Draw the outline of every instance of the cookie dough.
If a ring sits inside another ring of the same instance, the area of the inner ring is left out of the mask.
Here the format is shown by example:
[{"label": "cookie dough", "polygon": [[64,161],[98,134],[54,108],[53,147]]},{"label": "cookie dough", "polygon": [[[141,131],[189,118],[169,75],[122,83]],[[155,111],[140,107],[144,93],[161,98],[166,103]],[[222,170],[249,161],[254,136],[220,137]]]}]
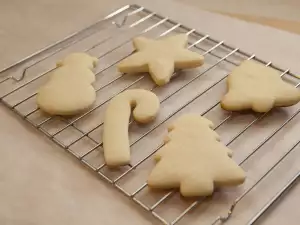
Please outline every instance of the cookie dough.
[{"label": "cookie dough", "polygon": [[[98,60],[98,58],[94,57],[91,56],[85,53],[81,53],[80,52],[76,53],[72,53],[66,56],[63,60],[59,61],[56,63],[58,67],[68,65],[72,65],[74,66],[79,65],[86,68],[92,69],[96,67]],[[80,65],[79,63],[80,61]]]},{"label": "cookie dough", "polygon": [[95,100],[96,96],[95,90],[91,84],[95,81],[95,74],[90,70],[96,66],[96,58],[90,56],[84,53],[72,53],[60,62],[57,63],[57,67],[50,75],[48,82],[38,90],[37,97],[37,106],[43,111],[51,115],[57,115],[68,116],[77,114],[88,109],[92,105]]},{"label": "cookie dough", "polygon": [[169,82],[172,75],[175,69],[182,69],[193,68],[201,66],[204,62],[204,58],[200,54],[191,51],[185,48],[187,44],[188,40],[187,35],[183,34],[166,37],[156,40],[149,39],[144,37],[138,37],[133,39],[133,44],[136,52],[122,61],[118,65],[118,71],[125,73],[138,73],[149,72],[152,78],[156,84],[160,86],[165,84]]},{"label": "cookie dough", "polygon": [[157,162],[147,181],[150,188],[166,189],[173,188],[179,188],[182,195],[186,197],[199,196],[208,196],[212,194],[215,187],[234,186],[242,184],[245,179],[245,173],[230,157],[232,152],[220,142],[218,134],[212,130],[213,125],[212,122],[197,114],[187,114],[178,118],[173,124],[168,127],[168,134],[165,140],[165,145],[153,156]]},{"label": "cookie dough", "polygon": [[294,86],[283,81],[280,76],[280,72],[274,69],[265,66],[257,62],[249,60],[246,60],[239,66],[234,69],[227,79],[228,92],[221,101],[221,105],[223,109],[231,111],[247,110],[250,109],[257,112],[266,112],[270,110],[274,107],[284,107],[294,105],[300,101],[300,91]]},{"label": "cookie dough", "polygon": [[107,109],[105,113],[104,124],[103,138],[104,156],[106,164],[111,167],[115,167],[129,164],[130,160],[130,146],[128,134],[128,126],[131,112],[131,108],[133,108],[133,118],[137,121],[141,123],[147,123],[153,120],[156,116],[158,112],[160,104],[158,97],[153,93],[149,91],[141,89],[131,89],[123,92],[115,97],[111,100]]}]

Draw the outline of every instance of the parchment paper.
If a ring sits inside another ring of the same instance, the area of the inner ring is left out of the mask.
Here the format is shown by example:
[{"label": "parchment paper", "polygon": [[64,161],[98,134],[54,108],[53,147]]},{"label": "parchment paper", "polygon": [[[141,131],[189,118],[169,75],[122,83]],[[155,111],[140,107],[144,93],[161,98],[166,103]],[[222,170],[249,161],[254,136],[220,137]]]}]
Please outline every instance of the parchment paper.
[{"label": "parchment paper", "polygon": [[[156,224],[152,217],[145,213],[117,191],[89,171],[64,151],[1,105],[0,112],[0,141],[1,145],[0,170],[0,224],[113,224]],[[0,24],[0,67],[4,67],[33,52],[99,19],[119,6],[123,5],[126,1],[114,1],[110,2],[90,1],[37,1],[12,1],[1,4],[0,13],[1,17]],[[291,68],[294,72],[300,71],[298,60],[300,55],[299,36],[268,28],[197,10],[167,1],[144,1],[143,5],[220,39],[224,39],[238,47],[255,53],[260,57],[271,60],[285,68]],[[260,185],[242,201],[229,224],[244,224],[300,169],[299,156],[300,150],[293,152],[268,179]],[[252,184],[286,151],[298,140],[298,117],[297,119],[265,146],[266,150],[256,155],[244,165],[249,177],[244,188]],[[236,150],[235,160],[240,161],[260,140],[281,124],[298,106],[294,106],[288,111],[274,110],[272,117],[268,118],[245,134],[244,138],[234,143],[231,147]],[[243,191],[238,192],[214,195],[213,203],[202,204],[195,211],[180,223],[182,224],[206,224],[214,219],[222,209],[228,209],[227,205]],[[266,224],[299,224],[299,216],[296,211],[292,212],[291,208],[296,209],[300,190],[297,186],[289,194],[262,222]],[[224,84],[220,84],[194,104],[193,111],[201,112],[214,100],[218,99],[224,91]],[[235,123],[231,123],[230,133],[227,126],[218,130],[226,143],[232,136],[233,132],[239,131],[244,123],[251,121],[254,117],[250,116],[235,117]],[[164,108],[165,112],[171,109],[179,97],[185,99],[202,90],[192,87],[179,96],[174,96]],[[165,131],[163,127],[138,144],[144,146],[161,142],[161,136]],[[223,115],[217,110],[206,116],[214,121],[219,121]],[[214,77],[208,75],[202,80],[208,84],[225,73],[214,73]],[[131,181],[129,177],[128,188],[134,188]],[[174,209],[182,210],[181,206],[174,204]],[[146,175],[142,167],[140,175]],[[143,154],[152,149],[145,148]],[[133,130],[133,137],[138,134]],[[89,126],[88,122],[81,126]]]}]

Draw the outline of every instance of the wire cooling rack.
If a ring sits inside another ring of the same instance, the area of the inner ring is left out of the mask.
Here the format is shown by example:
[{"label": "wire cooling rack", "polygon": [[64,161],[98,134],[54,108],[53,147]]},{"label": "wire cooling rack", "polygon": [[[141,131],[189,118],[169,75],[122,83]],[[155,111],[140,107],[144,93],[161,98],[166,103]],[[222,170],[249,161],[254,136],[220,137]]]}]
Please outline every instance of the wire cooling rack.
[{"label": "wire cooling rack", "polygon": [[[187,214],[193,217],[193,210],[199,205],[209,205],[211,214],[207,216],[205,212],[197,212],[205,217],[200,220],[206,224],[217,224],[229,220],[240,203],[272,176],[288,158],[292,158],[298,148],[299,141],[288,140],[288,134],[292,133],[300,110],[299,105],[285,109],[276,109],[271,112],[262,114],[252,113],[242,114],[226,112],[219,107],[219,100],[225,91],[225,80],[229,72],[245,60],[254,60],[280,71],[282,78],[298,87],[300,83],[299,78],[288,70],[284,70],[239,49],[228,45],[211,37],[137,5],[127,5],[115,11],[100,21],[23,59],[15,64],[1,71],[3,78],[0,82],[1,102],[66,150],[108,182],[164,224],[188,223]],[[197,112],[213,121],[223,143],[234,150],[234,159],[249,174],[245,185],[226,192],[217,190],[213,197],[197,199],[182,199],[177,191],[154,192],[149,190],[146,183],[147,176],[154,165],[151,156],[162,146],[161,142],[166,132],[166,125],[177,116],[190,111]],[[97,100],[93,108],[79,116],[71,118],[50,117],[40,112],[35,103],[36,90],[47,80],[50,71],[55,70],[55,61],[74,51],[86,52],[99,58],[99,64],[96,70],[96,81],[94,85],[97,92]],[[131,165],[123,167],[119,170],[110,170],[106,167],[102,154],[102,142],[101,137],[104,111],[110,99],[125,90],[137,87],[147,89],[157,94],[161,103],[160,113],[155,122],[142,126],[131,120],[129,129],[132,155]],[[189,48],[205,56],[205,65],[198,69],[176,72],[172,78],[171,83],[163,87],[157,87],[146,74],[138,76],[119,74],[114,65],[132,53],[131,38],[140,35],[154,38],[177,33],[186,33],[189,38]],[[259,209],[253,212],[247,224],[255,224],[272,205],[298,181],[299,171],[292,176],[281,177],[281,186],[262,199]]]}]

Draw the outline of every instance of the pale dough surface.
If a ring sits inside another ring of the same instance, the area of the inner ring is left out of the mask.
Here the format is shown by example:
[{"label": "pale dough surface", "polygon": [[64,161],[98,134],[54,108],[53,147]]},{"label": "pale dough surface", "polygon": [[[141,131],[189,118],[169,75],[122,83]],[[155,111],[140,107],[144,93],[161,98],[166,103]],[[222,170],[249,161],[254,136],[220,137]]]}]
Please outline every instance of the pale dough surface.
[{"label": "pale dough surface", "polygon": [[280,77],[281,73],[271,68],[250,60],[246,60],[239,66],[234,69],[227,79],[228,93],[223,98],[221,102],[222,108],[227,110],[234,111],[251,109],[257,112],[266,112],[270,110],[274,107],[284,107],[294,105],[300,101],[300,91],[291,85],[283,81]]},{"label": "pale dough surface", "polygon": [[188,40],[187,35],[183,34],[176,35],[162,38],[154,40],[143,37],[138,37],[133,39],[133,43],[134,47],[137,52],[133,54],[119,63],[118,66],[119,71],[125,73],[136,73],[149,72],[152,78],[157,85],[164,85],[169,82],[172,75],[175,69],[183,69],[199,67],[203,64],[204,60],[203,56],[200,55],[185,48],[187,44]]},{"label": "pale dough surface", "polygon": [[74,115],[86,110],[92,105],[96,98],[95,90],[91,84],[95,81],[95,74],[90,70],[96,66],[97,59],[84,53],[72,53],[64,58],[63,60],[57,63],[57,68],[50,74],[50,78],[46,84],[39,89],[37,96],[37,104],[40,109],[49,114],[54,115]]},{"label": "pale dough surface", "polygon": [[67,56],[62,60],[58,62],[57,61],[57,66],[73,65],[77,66],[79,62],[80,64],[80,66],[90,68],[88,69],[92,69],[97,66],[96,65],[98,61],[99,60],[95,57],[91,57],[90,55],[84,53],[76,52],[71,54],[70,54]]},{"label": "pale dough surface", "polygon": [[130,145],[128,135],[128,126],[131,112],[131,108],[133,108],[133,118],[137,121],[141,123],[147,123],[153,120],[157,114],[159,109],[160,103],[158,97],[153,93],[149,91],[141,89],[131,89],[133,90],[128,90],[118,95],[111,100],[105,114],[104,125],[103,139],[104,155],[107,166],[120,166],[129,164],[130,160]]},{"label": "pale dough surface", "polygon": [[176,120],[168,129],[169,133],[165,139],[165,145],[154,155],[157,162],[148,179],[148,185],[153,188],[159,188],[163,189],[174,188],[179,188],[182,195],[187,197],[194,196],[207,196],[212,194],[215,187],[231,186],[235,186],[243,183],[245,179],[245,173],[230,157],[232,152],[220,142],[218,134],[212,130],[213,123],[197,114],[185,114]]}]

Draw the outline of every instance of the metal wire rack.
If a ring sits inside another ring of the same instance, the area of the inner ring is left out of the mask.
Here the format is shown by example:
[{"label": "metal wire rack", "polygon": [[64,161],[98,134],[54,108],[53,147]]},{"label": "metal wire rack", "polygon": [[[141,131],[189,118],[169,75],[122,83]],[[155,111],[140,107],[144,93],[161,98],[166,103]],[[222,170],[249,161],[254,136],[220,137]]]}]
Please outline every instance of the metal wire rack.
[{"label": "metal wire rack", "polygon": [[[220,134],[225,145],[233,149],[235,143],[249,140],[249,135],[253,136],[253,132],[261,139],[245,150],[240,150],[234,158],[242,167],[259,153],[285,129],[294,121],[300,112],[300,107],[291,107],[291,113],[287,116],[281,116],[269,129],[263,129],[260,122],[274,120],[277,114],[283,114],[280,110],[262,114],[251,113],[245,114],[230,113],[221,110],[219,106],[219,100],[224,92],[224,82],[229,72],[244,60],[254,60],[280,71],[282,78],[298,87],[300,83],[298,76],[287,70],[282,70],[271,63],[260,59],[237,48],[232,47],[221,41],[215,39],[142,7],[137,5],[127,5],[110,14],[102,20],[39,51],[4,69],[0,72],[4,78],[0,81],[0,90],[1,102],[50,138],[107,181],[164,224],[177,224],[198,205],[205,202],[206,198],[185,200],[180,198],[175,190],[156,193],[149,191],[145,182],[148,173],[153,165],[151,157],[162,145],[161,141],[166,129],[165,125],[179,115],[191,110],[209,118],[216,124],[215,128]],[[99,65],[96,72],[96,81],[94,85],[97,92],[97,99],[94,107],[81,115],[73,118],[50,117],[40,112],[35,103],[35,96],[38,87],[46,81],[49,73],[55,69],[55,62],[66,54],[76,51],[83,51],[99,57]],[[147,89],[157,94],[161,103],[161,113],[153,124],[142,126],[131,120],[130,125],[130,135],[132,155],[132,164],[114,172],[107,168],[102,156],[102,143],[101,136],[103,121],[103,113],[109,100],[125,90],[137,87]],[[196,70],[184,71],[178,71],[173,75],[171,83],[164,87],[157,87],[147,75],[136,76],[120,74],[116,71],[114,66],[120,61],[132,53],[131,38],[140,35],[151,37],[158,37],[175,33],[186,33],[189,38],[189,48],[204,55],[206,62],[204,66]],[[288,145],[280,146],[277,155],[262,172],[249,183],[239,190],[222,209],[228,209],[228,213],[224,216],[219,216],[222,210],[217,210],[214,215],[215,219],[211,219],[208,224],[215,224],[225,222],[230,219],[234,210],[238,205],[250,192],[271,175],[276,168],[297,149],[300,141]],[[263,208],[256,213],[248,224],[254,224],[282,194],[288,190],[291,185],[295,184],[299,176],[299,170],[291,181],[287,182],[279,192],[267,201]],[[172,204],[173,199],[181,203],[169,210],[168,205]],[[255,132],[258,128],[262,132]]]}]

